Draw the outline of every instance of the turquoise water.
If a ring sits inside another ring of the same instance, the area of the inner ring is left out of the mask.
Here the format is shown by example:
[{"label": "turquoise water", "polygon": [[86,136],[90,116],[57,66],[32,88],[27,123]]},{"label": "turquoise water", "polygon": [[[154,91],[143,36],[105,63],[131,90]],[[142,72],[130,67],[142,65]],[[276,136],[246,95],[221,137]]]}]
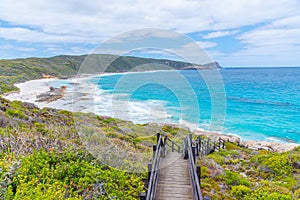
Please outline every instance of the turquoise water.
[{"label": "turquoise water", "polygon": [[[213,109],[211,94],[204,80],[199,75],[197,71],[168,71],[126,74],[117,74],[95,78],[91,78],[88,82],[97,86],[99,90],[94,99],[95,108],[94,112],[98,114],[105,115],[127,119],[139,123],[145,123],[151,121],[156,121],[191,124],[206,130],[238,135],[245,140],[261,140],[285,142],[293,142],[300,143],[300,68],[245,68],[241,69],[236,68],[232,69],[223,69],[219,71],[224,84],[226,104],[224,106],[224,112],[216,113],[220,120],[217,124],[217,126],[213,126],[215,120],[212,113]],[[115,113],[127,113],[124,115],[119,115]]]}]

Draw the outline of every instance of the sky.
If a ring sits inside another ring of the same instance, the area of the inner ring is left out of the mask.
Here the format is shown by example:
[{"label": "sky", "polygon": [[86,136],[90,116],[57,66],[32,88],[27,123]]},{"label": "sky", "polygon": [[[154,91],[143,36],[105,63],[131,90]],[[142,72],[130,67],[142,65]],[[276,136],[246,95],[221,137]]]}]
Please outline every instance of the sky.
[{"label": "sky", "polygon": [[120,34],[137,29],[150,28],[159,28],[174,31],[187,36],[193,40],[205,50],[211,58],[226,67],[236,66],[241,67],[270,66],[300,66],[300,0],[171,0],[153,0],[149,1],[133,0],[63,0],[28,0],[24,1],[10,0],[0,0],[0,59],[8,59],[24,57],[48,57],[67,54],[72,55],[88,54],[100,44]]}]

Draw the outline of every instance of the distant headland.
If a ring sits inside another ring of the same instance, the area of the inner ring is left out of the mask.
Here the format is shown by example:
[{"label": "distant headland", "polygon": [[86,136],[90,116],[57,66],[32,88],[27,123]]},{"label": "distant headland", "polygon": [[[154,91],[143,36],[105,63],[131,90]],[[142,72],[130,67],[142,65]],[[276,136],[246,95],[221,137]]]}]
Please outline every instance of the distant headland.
[{"label": "distant headland", "polygon": [[[207,63],[203,65],[185,62],[165,59],[161,59],[145,58],[129,56],[122,56],[106,54],[93,54],[89,55],[61,55],[48,58],[30,58],[4,59],[0,60],[0,72],[2,80],[0,84],[0,94],[18,90],[14,85],[16,83],[22,83],[31,80],[55,77],[60,78],[68,78],[78,74],[79,73],[87,74],[106,73],[117,73],[133,71],[147,71],[167,69],[182,70],[196,70],[194,69],[204,70],[221,69],[220,65],[216,62]],[[83,71],[81,67],[83,63],[87,66],[91,65],[93,67],[86,67]]]}]

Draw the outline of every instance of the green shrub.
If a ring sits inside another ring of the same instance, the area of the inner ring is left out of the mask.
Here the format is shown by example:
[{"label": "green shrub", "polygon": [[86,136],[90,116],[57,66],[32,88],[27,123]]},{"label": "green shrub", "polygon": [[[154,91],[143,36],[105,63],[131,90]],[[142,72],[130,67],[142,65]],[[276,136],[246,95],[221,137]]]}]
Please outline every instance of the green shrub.
[{"label": "green shrub", "polygon": [[248,195],[251,191],[251,189],[243,185],[239,185],[237,186],[232,186],[231,190],[230,194],[231,192],[231,195],[239,199],[243,199],[245,195]]},{"label": "green shrub", "polygon": [[225,149],[228,150],[238,150],[242,148],[238,146],[231,142],[226,142],[225,145]]},{"label": "green shrub", "polygon": [[220,155],[215,152],[216,153],[209,154],[207,157],[212,159],[219,164],[222,165],[224,164],[224,157]]},{"label": "green shrub", "polygon": [[244,196],[244,200],[292,200],[292,199],[291,195],[283,194],[281,194],[277,192],[271,192],[264,188],[259,188]]},{"label": "green shrub", "polygon": [[107,199],[136,199],[139,193],[143,191],[143,182],[141,181],[141,177],[134,174],[130,174],[97,164],[88,155],[82,151],[75,152],[72,150],[61,152],[52,152],[38,151],[22,159],[21,166],[17,171],[18,175],[13,178],[13,182],[8,188],[5,195],[8,199],[63,199],[64,197],[80,199],[87,195],[92,196],[92,198]]},{"label": "green shrub", "polygon": [[201,178],[208,178],[210,175],[209,169],[207,167],[203,166],[201,166]]},{"label": "green shrub", "polygon": [[13,101],[12,101],[10,105],[11,105],[11,107],[15,109],[19,109],[22,108],[23,103],[20,101],[15,101],[17,100]]},{"label": "green shrub", "polygon": [[248,180],[240,175],[240,174],[236,172],[226,171],[226,173],[224,176],[223,174],[224,178],[224,179],[227,185],[236,186],[236,185],[240,185],[249,186],[250,184]]},{"label": "green shrub", "polygon": [[46,128],[45,124],[39,123],[35,122],[37,123],[34,123],[36,130],[40,133],[44,134],[48,134],[49,132],[50,131]]},{"label": "green shrub", "polygon": [[27,117],[22,113],[23,112],[19,110],[15,110],[7,109],[6,112],[8,116],[12,117],[16,117],[22,119],[26,119]]},{"label": "green shrub", "polygon": [[293,163],[294,162],[300,159],[300,154],[282,153],[270,153],[270,154],[263,155],[265,154],[260,154],[255,156],[250,160],[253,162],[258,162],[260,165],[265,166],[271,169],[273,173],[274,173],[277,175],[287,175],[292,173],[294,169],[292,165]]}]

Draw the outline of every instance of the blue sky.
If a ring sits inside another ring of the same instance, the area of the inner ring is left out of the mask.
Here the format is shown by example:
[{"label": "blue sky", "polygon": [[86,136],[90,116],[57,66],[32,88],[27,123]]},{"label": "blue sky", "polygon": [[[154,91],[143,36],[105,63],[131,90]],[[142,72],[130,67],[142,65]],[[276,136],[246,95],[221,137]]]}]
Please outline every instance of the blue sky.
[{"label": "blue sky", "polygon": [[[130,0],[126,1],[90,0],[81,1],[77,0],[68,0],[64,1],[54,0],[29,0],[25,1],[5,0],[0,0],[0,59],[7,59],[25,57],[47,57],[64,54],[76,55],[89,53],[100,44],[127,31],[144,28],[159,28],[167,30],[171,30],[190,37],[208,53],[212,60],[216,60],[223,66],[300,66],[300,0],[203,0],[177,0],[167,1],[163,0],[143,1]],[[157,54],[156,57],[163,57],[163,54]]]}]

